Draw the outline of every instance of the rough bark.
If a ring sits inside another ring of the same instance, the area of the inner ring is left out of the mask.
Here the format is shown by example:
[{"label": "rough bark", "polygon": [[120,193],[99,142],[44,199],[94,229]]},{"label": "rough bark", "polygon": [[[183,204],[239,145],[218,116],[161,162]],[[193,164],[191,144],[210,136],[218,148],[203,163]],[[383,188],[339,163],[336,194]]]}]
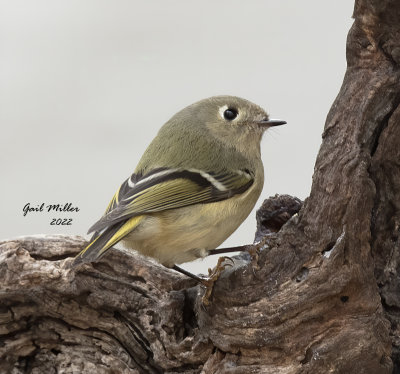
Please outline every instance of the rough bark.
[{"label": "rough bark", "polygon": [[114,373],[389,373],[400,373],[400,257],[399,253],[400,197],[400,3],[393,0],[357,0],[355,6],[355,21],[348,36],[347,51],[348,67],[341,90],[327,117],[321,148],[316,162],[311,193],[298,214],[285,201],[283,210],[276,199],[269,202],[259,216],[261,242],[251,258],[245,255],[235,257],[235,267],[225,270],[215,286],[210,306],[206,310],[200,303],[202,291],[195,283],[142,257],[121,251],[112,251],[100,261],[74,270],[70,269],[71,258],[86,244],[80,237],[26,238],[0,243],[0,372],[25,373],[85,372]]}]

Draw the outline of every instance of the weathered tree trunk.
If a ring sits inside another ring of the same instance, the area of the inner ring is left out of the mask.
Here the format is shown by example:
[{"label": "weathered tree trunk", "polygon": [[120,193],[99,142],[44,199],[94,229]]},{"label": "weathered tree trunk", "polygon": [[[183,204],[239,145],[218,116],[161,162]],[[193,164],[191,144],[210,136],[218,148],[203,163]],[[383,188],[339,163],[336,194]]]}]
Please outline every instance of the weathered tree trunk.
[{"label": "weathered tree trunk", "polygon": [[393,0],[357,0],[354,13],[355,21],[348,38],[347,53],[348,67],[341,90],[328,116],[323,135],[323,141],[316,163],[311,194],[299,214],[295,214],[278,232],[274,232],[296,209],[279,210],[278,199],[270,200],[258,220],[266,225],[263,248],[251,260],[244,255],[236,258],[234,267],[225,271],[216,284],[210,306],[204,309],[200,302],[202,290],[190,280],[142,257],[114,250],[99,262],[70,270],[71,259],[86,243],[79,237],[24,238],[0,243],[0,372],[25,373],[282,373],[400,373],[400,68],[400,2]]}]

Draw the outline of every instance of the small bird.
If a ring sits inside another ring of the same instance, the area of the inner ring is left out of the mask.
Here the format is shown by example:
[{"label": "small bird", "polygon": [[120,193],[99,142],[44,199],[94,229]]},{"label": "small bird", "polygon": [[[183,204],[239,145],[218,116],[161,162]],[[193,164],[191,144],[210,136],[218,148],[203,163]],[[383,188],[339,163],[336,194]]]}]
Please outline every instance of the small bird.
[{"label": "small bird", "polygon": [[176,265],[206,256],[228,238],[251,212],[263,188],[264,175],[260,149],[260,143],[263,133],[271,126],[284,125],[285,121],[269,119],[268,114],[259,106],[244,99],[232,96],[216,96],[199,101],[183,109],[164,124],[143,155],[133,174],[121,184],[108,206],[104,214],[88,231],[94,233],[89,245],[75,257],[74,265],[84,262],[92,262],[104,255],[108,249],[120,241],[127,247],[155,259],[166,267],[175,269],[198,280],[198,277],[182,269]]}]

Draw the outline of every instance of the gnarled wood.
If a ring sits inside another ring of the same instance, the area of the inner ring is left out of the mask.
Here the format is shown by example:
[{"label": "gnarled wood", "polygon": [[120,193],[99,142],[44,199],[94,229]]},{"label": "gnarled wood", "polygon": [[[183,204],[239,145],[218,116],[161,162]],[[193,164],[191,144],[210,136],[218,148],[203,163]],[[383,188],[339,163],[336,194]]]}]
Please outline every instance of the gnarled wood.
[{"label": "gnarled wood", "polygon": [[79,237],[24,238],[0,243],[0,372],[27,373],[57,372],[147,373],[387,373],[400,371],[400,277],[399,232],[400,222],[400,3],[393,0],[357,0],[354,13],[355,21],[348,38],[347,53],[348,67],[341,90],[327,118],[321,148],[316,162],[311,193],[299,213],[292,216],[302,204],[298,201],[284,198],[281,207],[279,197],[266,203],[259,215],[259,245],[253,248],[253,257],[243,254],[235,258],[235,266],[225,271],[216,283],[211,304],[206,309],[200,304],[202,290],[192,281],[142,257],[121,251],[112,251],[99,262],[72,271],[69,266],[73,257],[86,243]]}]

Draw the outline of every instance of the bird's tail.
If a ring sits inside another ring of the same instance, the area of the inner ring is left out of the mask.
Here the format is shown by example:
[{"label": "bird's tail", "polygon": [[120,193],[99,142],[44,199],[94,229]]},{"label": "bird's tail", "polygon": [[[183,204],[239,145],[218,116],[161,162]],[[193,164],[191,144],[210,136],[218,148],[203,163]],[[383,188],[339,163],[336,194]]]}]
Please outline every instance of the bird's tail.
[{"label": "bird's tail", "polygon": [[106,252],[110,248],[121,240],[133,230],[139,224],[143,217],[140,215],[118,223],[99,232],[95,232],[86,248],[79,253],[74,260],[72,266],[76,266],[82,263],[92,262],[97,260],[103,256]]}]

